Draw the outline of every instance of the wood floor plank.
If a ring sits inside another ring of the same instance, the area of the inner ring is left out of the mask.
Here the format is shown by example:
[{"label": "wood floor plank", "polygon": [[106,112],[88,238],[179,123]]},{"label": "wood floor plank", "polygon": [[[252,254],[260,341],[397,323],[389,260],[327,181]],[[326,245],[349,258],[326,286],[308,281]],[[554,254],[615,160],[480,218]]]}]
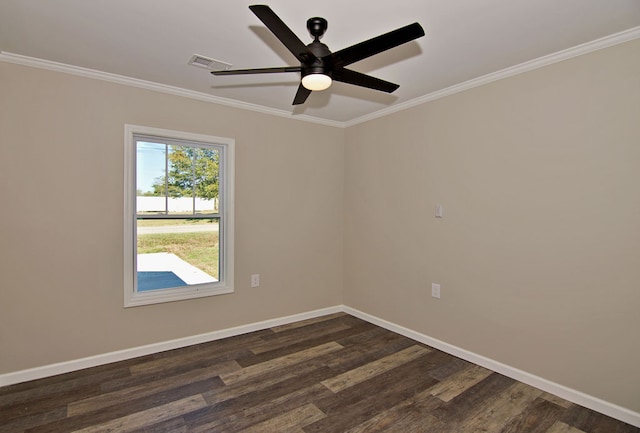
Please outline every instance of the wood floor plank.
[{"label": "wood floor plank", "polygon": [[67,404],[79,399],[92,397],[101,394],[101,389],[99,384],[93,384],[80,388],[75,388],[71,391],[65,391],[34,398],[27,401],[22,401],[12,404],[0,406],[0,420],[7,422],[13,419],[29,417],[62,409],[66,417]]},{"label": "wood floor plank", "polygon": [[222,381],[218,378],[214,378],[192,383],[178,387],[166,390],[159,393],[142,397],[113,403],[113,405],[94,411],[68,417],[35,427],[26,430],[27,433],[53,433],[68,432],[81,429],[90,426],[104,423],[117,418],[122,418],[135,413],[139,413],[153,408],[195,395],[201,394],[215,386],[222,386]]},{"label": "wood floor plank", "polygon": [[431,393],[435,396],[446,402],[449,401],[487,377],[493,372],[480,366],[474,365],[470,365],[469,367],[447,378],[432,388]]},{"label": "wood floor plank", "polygon": [[511,386],[493,399],[492,404],[476,416],[467,419],[458,429],[458,433],[495,432],[500,432],[508,422],[522,413],[535,399],[541,395],[541,391],[528,385],[518,382]]},{"label": "wood floor plank", "polygon": [[[307,374],[291,377],[284,381],[279,381],[265,388],[261,380],[254,381],[260,384],[260,388],[254,391],[249,391],[236,397],[230,397],[224,401],[216,404],[210,405],[206,411],[185,417],[191,428],[197,431],[208,432],[223,432],[234,431],[230,428],[243,428],[249,425],[246,421],[259,422],[273,415],[300,405],[303,401],[312,403],[322,396],[332,393],[318,382],[329,376],[332,372],[325,367],[321,367]],[[317,386],[325,392],[321,393],[313,393],[299,397],[298,392],[302,389],[313,390]],[[288,400],[298,395],[298,403]],[[247,420],[238,421],[239,417]],[[258,413],[263,410],[267,412]],[[207,428],[203,429],[204,424]]]},{"label": "wood floor plank", "polygon": [[573,405],[562,416],[561,421],[569,425],[586,431],[589,433],[639,433],[640,429],[614,419],[584,407]]},{"label": "wood floor plank", "polygon": [[567,409],[573,406],[573,403],[564,399],[549,393],[545,392],[544,391],[541,397],[542,398],[552,403]]},{"label": "wood floor plank", "polygon": [[210,390],[203,395],[209,404],[213,405],[245,395],[256,392],[262,392],[285,382],[293,380],[299,380],[300,377],[309,376],[313,376],[322,366],[315,363],[304,363],[306,364],[293,370],[276,371],[262,375],[253,380],[248,380],[236,382],[230,385]]},{"label": "wood floor plank", "polygon": [[442,364],[432,370],[429,374],[434,378],[440,381],[442,381],[448,378],[452,375],[473,365],[469,362],[453,356],[449,354],[449,358],[447,361],[443,361]]},{"label": "wood floor plank", "polygon": [[564,411],[563,407],[551,402],[542,396],[537,399],[519,415],[508,421],[499,433],[545,433],[561,416]]},{"label": "wood floor plank", "polygon": [[[233,362],[237,364],[235,360],[241,353],[245,349],[239,346],[235,350],[222,352],[218,351],[204,350],[193,351],[183,354],[177,353],[165,358],[154,359],[130,367],[132,376],[156,374],[187,367],[193,365],[197,368],[205,367],[201,364],[204,360],[210,365],[229,363]],[[259,340],[257,338],[254,344],[257,344]]]},{"label": "wood floor plank", "polygon": [[240,411],[235,411],[231,408],[222,409],[218,412],[215,420],[207,423],[192,424],[189,431],[192,433],[218,433],[235,432],[247,428],[252,425],[261,423],[271,418],[275,414],[287,412],[303,405],[311,403],[317,399],[329,395],[330,391],[320,384],[310,382],[310,386],[305,386],[296,390],[268,400],[243,400],[236,402],[244,408]]},{"label": "wood floor plank", "polygon": [[138,398],[158,393],[162,391],[195,382],[215,377],[220,374],[220,369],[212,368],[205,368],[192,371],[176,376],[166,378],[153,382],[127,388],[72,402],[67,405],[68,416],[75,416],[84,413],[99,410],[127,400]]},{"label": "wood floor plank", "polygon": [[359,367],[363,365],[405,349],[416,344],[416,342],[407,338],[380,328],[374,328],[348,338],[338,340],[339,343],[345,347],[339,354],[341,356],[329,356],[325,357],[326,365],[334,370],[339,374]]},{"label": "wood floor plank", "polygon": [[65,407],[59,407],[45,412],[41,412],[34,414],[26,415],[19,417],[15,417],[12,419],[6,419],[0,415],[0,433],[12,433],[21,432],[31,428],[43,425],[64,419],[66,418],[67,412]]},{"label": "wood floor plank", "polygon": [[249,366],[237,371],[225,374],[221,374],[220,377],[223,381],[227,385],[261,375],[267,372],[286,368],[325,354],[335,352],[343,348],[340,344],[333,342],[324,344],[268,361],[262,363]]},{"label": "wood floor plank", "polygon": [[304,333],[300,332],[294,333],[284,333],[278,334],[277,338],[270,338],[267,340],[255,345],[250,348],[251,352],[257,355],[298,344],[303,340],[317,338],[330,335],[340,331],[351,329],[350,325],[338,322],[319,327],[316,329],[309,330]]},{"label": "wood floor plank", "polygon": [[558,421],[557,421],[548,429],[546,433],[587,433],[582,430],[576,428],[562,422]]},{"label": "wood floor plank", "polygon": [[329,321],[337,318],[346,317],[346,313],[339,312],[337,313],[331,314],[314,318],[304,320],[274,327],[270,328],[274,333],[278,333],[295,329],[298,329],[310,325]]},{"label": "wood floor plank", "polygon": [[306,330],[300,341],[287,345],[281,346],[272,350],[258,354],[252,354],[253,356],[237,360],[242,367],[247,367],[254,364],[257,364],[294,353],[329,343],[336,343],[341,344],[340,341],[344,338],[358,334],[362,332],[364,328],[370,329],[372,325],[358,324],[357,325],[325,335],[317,335],[307,338]]},{"label": "wood floor plank", "polygon": [[[327,396],[329,391],[319,383],[317,383],[284,395],[278,398],[261,403],[245,409],[240,417],[236,417],[237,420],[242,419],[243,423],[250,423],[257,424],[256,420],[262,421],[263,419],[272,416],[269,414],[277,413],[291,409],[302,404],[309,404],[318,399]],[[238,426],[238,423],[233,424]]]},{"label": "wood floor plank", "polygon": [[240,431],[242,433],[263,433],[267,432],[290,433],[295,433],[300,432],[303,427],[326,417],[326,415],[314,405],[310,403],[282,414]]},{"label": "wood floor plank", "polygon": [[247,352],[249,347],[260,343],[265,335],[274,334],[269,330],[264,330],[236,336],[213,341],[215,342],[204,343],[168,351],[162,352],[161,356],[149,358],[141,361],[131,366],[130,370],[133,375],[154,373],[161,372],[205,359],[213,363],[235,360],[245,352]]},{"label": "wood floor plank", "polygon": [[489,404],[494,397],[512,385],[515,381],[497,373],[493,373],[483,380],[457,396],[451,400],[434,409],[433,414],[446,425],[451,428],[450,432],[455,432],[458,425],[462,423],[467,419],[475,416]]},{"label": "wood floor plank", "polygon": [[442,426],[442,422],[433,416],[429,414],[434,408],[442,404],[442,401],[433,396],[429,393],[423,391],[382,412],[381,412],[358,425],[349,429],[346,433],[366,433],[395,432],[410,433],[417,432],[438,431]]},{"label": "wood floor plank", "polygon": [[58,383],[50,378],[43,379],[43,385],[38,386],[39,381],[31,381],[28,386],[18,387],[10,387],[16,390],[13,392],[6,392],[0,395],[0,407],[26,401],[31,401],[35,399],[54,397],[57,395],[75,390],[110,379],[126,377],[131,376],[128,367],[123,368],[105,369],[94,374],[88,374],[67,379],[67,375],[60,376]]},{"label": "wood floor plank", "polygon": [[83,386],[88,384],[100,382],[103,378],[110,377],[117,377],[130,374],[129,367],[137,362],[137,359],[131,359],[83,369],[35,380],[0,387],[0,405],[4,404],[7,400],[3,398],[8,394],[13,394],[25,392],[27,394],[37,392],[41,395],[48,389],[60,390],[62,387],[68,389],[77,386]]},{"label": "wood floor plank", "polygon": [[205,407],[206,403],[202,395],[195,395],[150,409],[106,422],[74,431],[73,433],[94,433],[117,432],[124,433],[166,420]]},{"label": "wood floor plank", "polygon": [[167,420],[162,421],[158,423],[142,427],[141,428],[132,430],[130,433],[188,433],[187,427],[181,415],[180,416]]},{"label": "wood floor plank", "polygon": [[328,415],[326,419],[321,420],[304,428],[305,432],[337,433],[345,431],[358,425],[370,418],[428,388],[434,384],[435,380],[423,372],[431,366],[429,359],[431,353],[399,366],[374,378],[347,388],[328,398],[319,399],[315,404],[320,409]]},{"label": "wood floor plank", "polygon": [[168,366],[164,369],[158,371],[154,370],[143,373],[140,369],[138,373],[128,377],[105,381],[100,384],[103,393],[108,393],[118,391],[127,388],[131,388],[137,386],[148,386],[164,379],[171,380],[171,378],[196,371],[211,371],[211,377],[221,374],[236,371],[241,368],[237,361],[233,360],[220,361],[216,359],[215,361],[208,360],[194,361],[188,358],[183,365],[179,366],[174,365]]},{"label": "wood floor plank", "polygon": [[426,355],[430,350],[420,346],[415,345],[394,354],[369,363],[330,379],[321,382],[322,384],[335,393],[339,392],[354,385],[365,381],[379,375],[419,357]]}]

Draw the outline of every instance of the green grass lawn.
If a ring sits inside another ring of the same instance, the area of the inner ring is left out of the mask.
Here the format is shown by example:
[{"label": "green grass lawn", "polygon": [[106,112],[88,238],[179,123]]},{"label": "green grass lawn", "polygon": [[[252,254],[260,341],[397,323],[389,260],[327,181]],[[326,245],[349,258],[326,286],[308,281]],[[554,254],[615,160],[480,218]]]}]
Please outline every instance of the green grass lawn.
[{"label": "green grass lawn", "polygon": [[218,232],[200,232],[198,233],[170,233],[138,235],[137,246],[137,250],[138,254],[156,253],[165,252],[172,253],[189,263],[217,279],[218,279],[219,247],[219,241]]}]

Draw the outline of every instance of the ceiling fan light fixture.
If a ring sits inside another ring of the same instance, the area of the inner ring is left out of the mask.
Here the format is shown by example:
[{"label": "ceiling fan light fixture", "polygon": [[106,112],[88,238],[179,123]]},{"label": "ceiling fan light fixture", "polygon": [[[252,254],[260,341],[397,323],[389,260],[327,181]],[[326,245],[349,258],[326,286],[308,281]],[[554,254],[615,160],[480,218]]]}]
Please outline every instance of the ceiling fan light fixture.
[{"label": "ceiling fan light fixture", "polygon": [[313,91],[319,91],[324,90],[330,87],[332,83],[332,80],[330,76],[320,73],[310,73],[312,74],[305,75],[302,79],[302,85],[307,89]]}]

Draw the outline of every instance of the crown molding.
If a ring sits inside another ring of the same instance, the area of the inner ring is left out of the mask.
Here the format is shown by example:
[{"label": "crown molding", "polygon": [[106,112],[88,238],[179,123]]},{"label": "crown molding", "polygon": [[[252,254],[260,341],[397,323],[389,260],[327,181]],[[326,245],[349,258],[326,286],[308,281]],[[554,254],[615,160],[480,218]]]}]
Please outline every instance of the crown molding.
[{"label": "crown molding", "polygon": [[345,128],[382,117],[499,80],[527,72],[582,55],[640,38],[640,25],[624,31],[570,48],[457,84],[402,103],[397,104],[348,121],[337,121],[306,115],[295,115],[290,112],[259,105],[234,100],[163,84],[66,64],[0,51],[0,61],[44,69],[131,86],[231,107],[339,128]]},{"label": "crown molding", "polygon": [[548,55],[479,77],[467,81],[390,107],[344,122],[344,127],[349,127],[423,104],[496,81],[527,72],[582,55],[640,38],[640,25],[633,28],[586,43]]},{"label": "crown molding", "polygon": [[10,63],[53,71],[125,85],[211,103],[293,119],[335,127],[344,128],[345,123],[306,115],[294,115],[290,112],[250,103],[230,99],[168,85],[120,75],[87,68],[80,67],[3,51],[0,51],[0,61]]}]

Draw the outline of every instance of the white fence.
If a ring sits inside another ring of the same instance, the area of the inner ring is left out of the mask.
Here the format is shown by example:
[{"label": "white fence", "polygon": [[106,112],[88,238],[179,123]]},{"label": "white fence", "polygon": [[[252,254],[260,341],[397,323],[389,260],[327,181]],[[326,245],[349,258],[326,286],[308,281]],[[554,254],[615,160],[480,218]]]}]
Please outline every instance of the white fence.
[{"label": "white fence", "polygon": [[195,210],[202,212],[217,212],[218,208],[218,199],[212,199],[193,198],[189,197],[173,198],[157,197],[137,196],[136,199],[137,212],[164,212],[168,205],[168,212],[181,212],[179,213],[192,212],[194,209],[194,200],[195,202]]}]

